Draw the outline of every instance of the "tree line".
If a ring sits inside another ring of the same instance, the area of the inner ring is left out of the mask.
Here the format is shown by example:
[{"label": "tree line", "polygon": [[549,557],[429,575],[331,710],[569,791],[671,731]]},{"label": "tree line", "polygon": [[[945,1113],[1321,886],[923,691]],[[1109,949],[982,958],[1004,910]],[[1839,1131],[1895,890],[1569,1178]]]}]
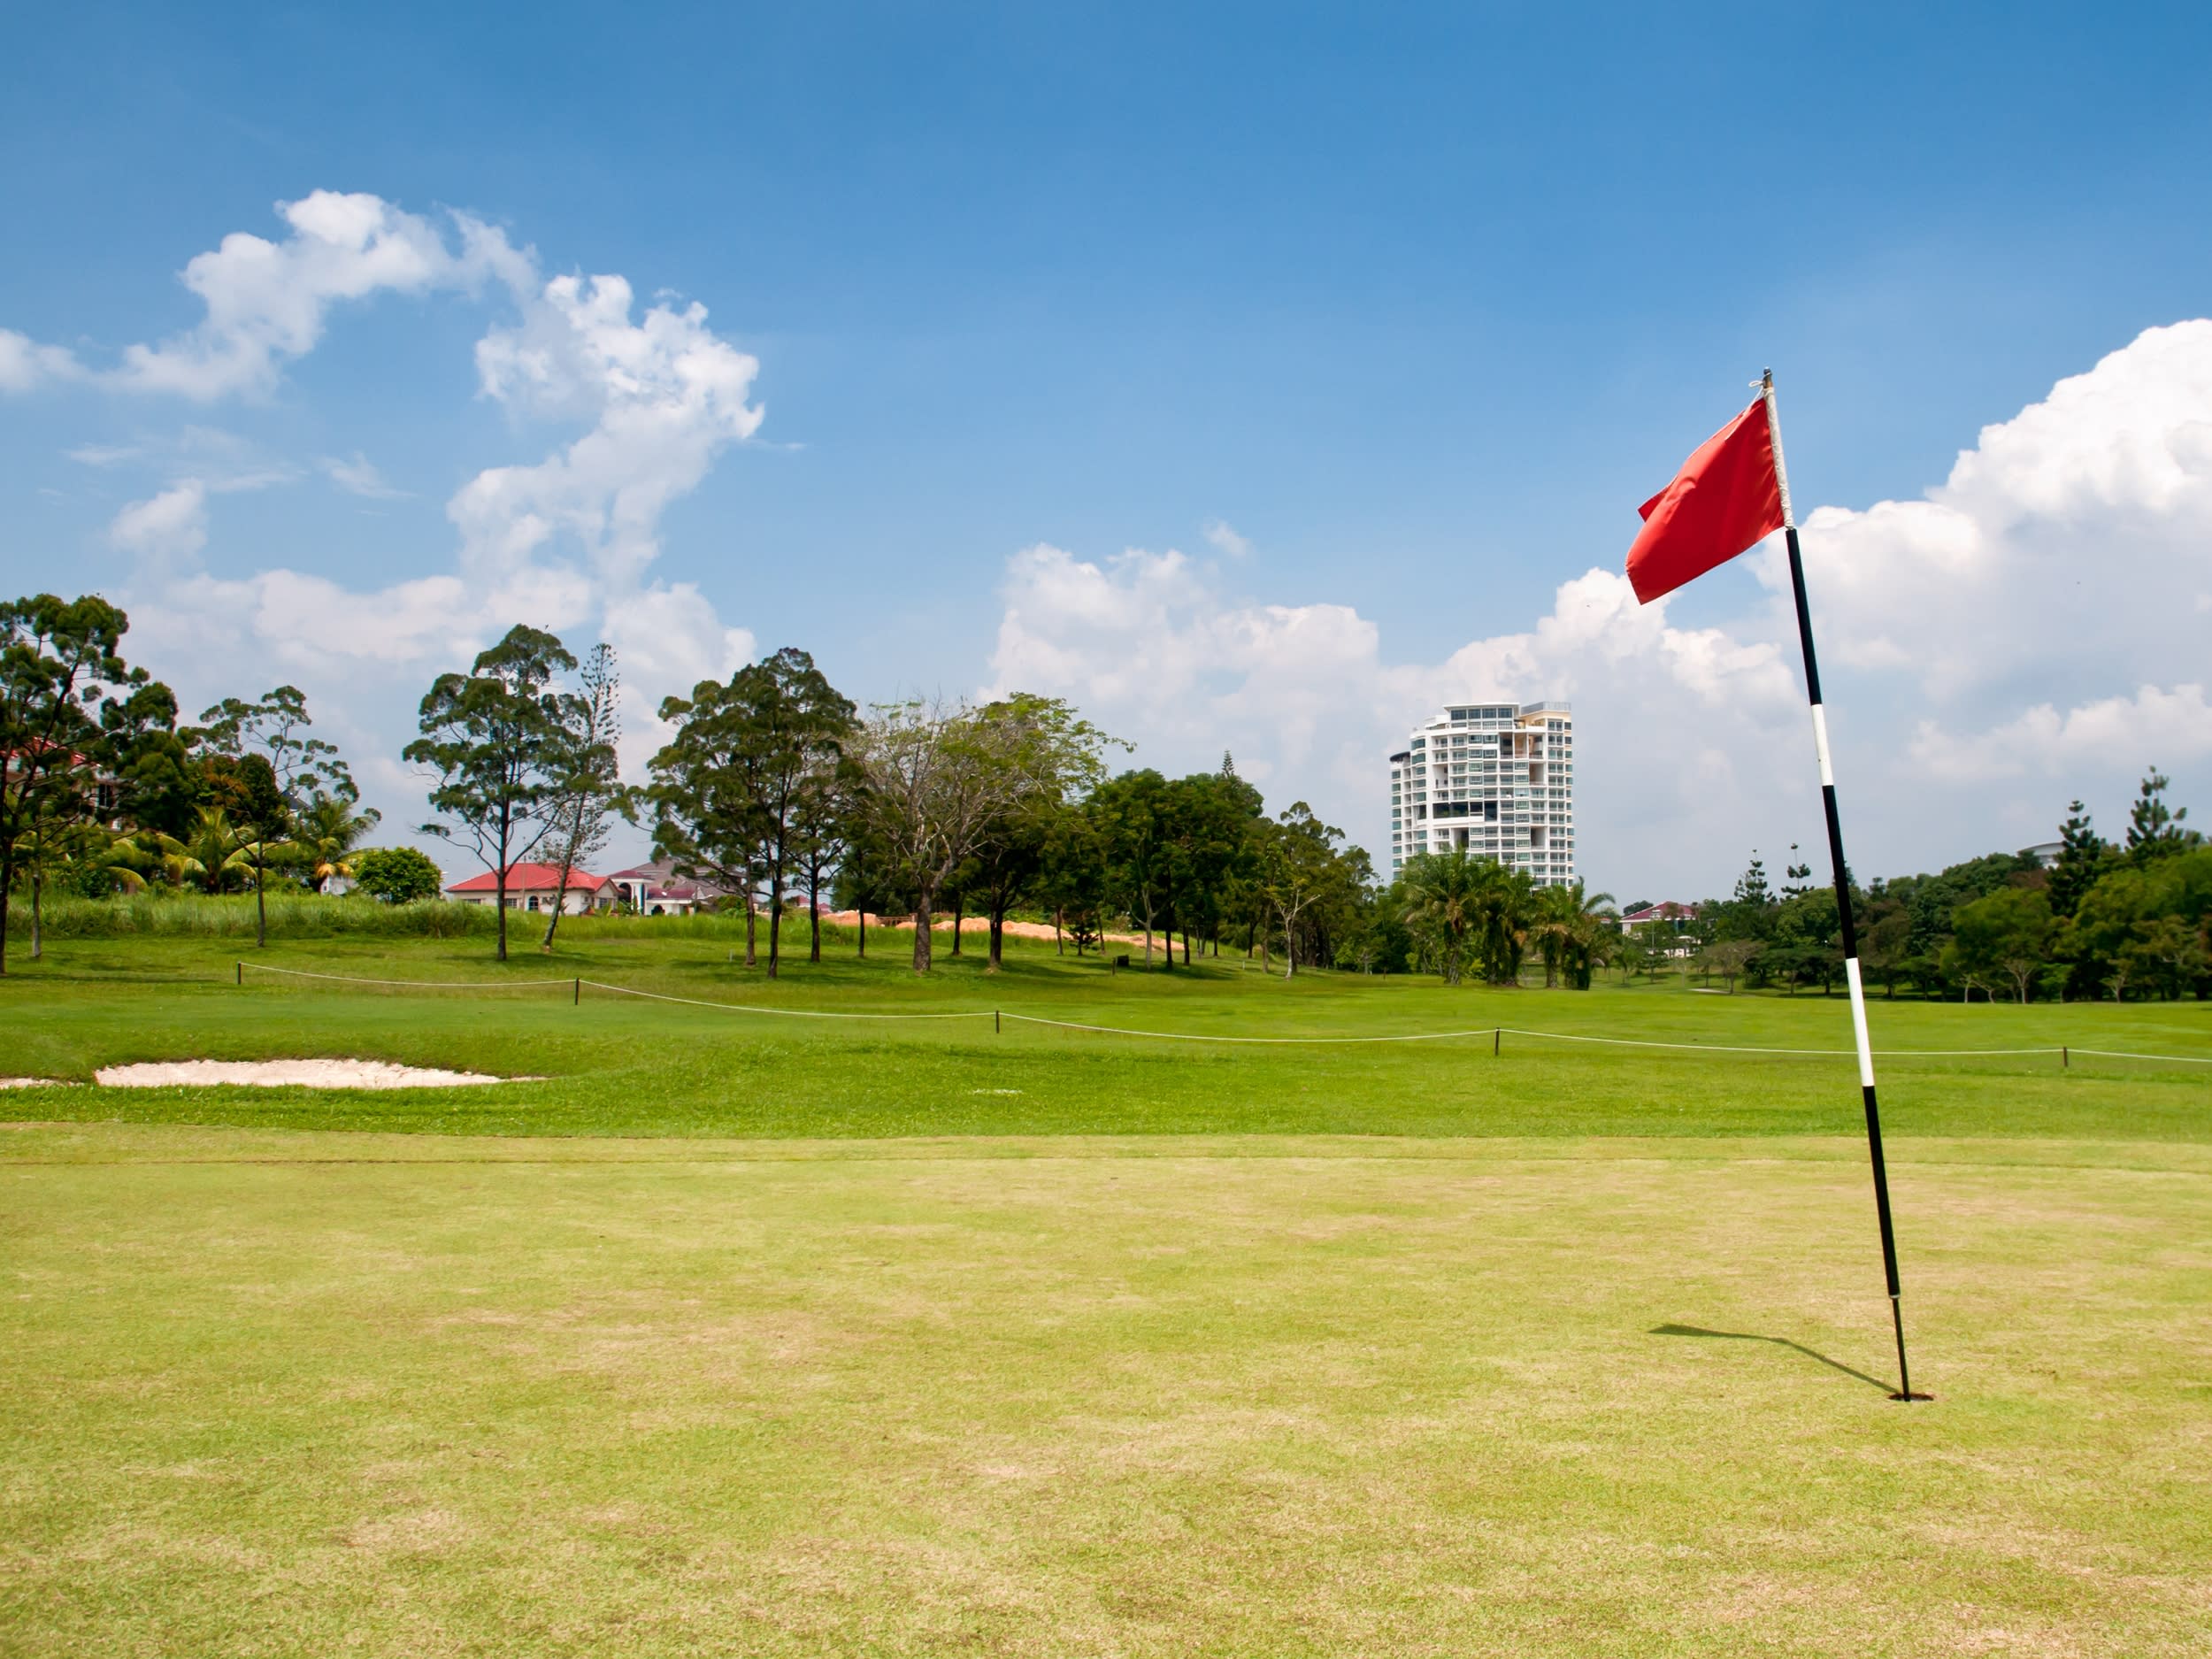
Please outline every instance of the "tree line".
[{"label": "tree line", "polygon": [[[507,880],[518,864],[551,865],[558,891],[604,849],[618,818],[649,831],[656,856],[744,912],[746,961],[780,969],[787,915],[804,900],[810,960],[820,959],[823,902],[860,914],[856,949],[865,954],[868,915],[910,917],[913,968],[931,970],[935,919],[987,918],[987,968],[1001,966],[1006,922],[1019,914],[1049,921],[1060,950],[1103,951],[1116,929],[1140,935],[1147,966],[1221,953],[1224,941],[1290,976],[1307,965],[1514,985],[1537,959],[1546,985],[1585,989],[1608,964],[1627,973],[1686,964],[1724,981],[1832,990],[1842,974],[1836,898],[1793,857],[1777,890],[1756,856],[1728,899],[1708,902],[1663,941],[1622,933],[1609,895],[1551,885],[1463,849],[1416,855],[1384,886],[1363,852],[1299,801],[1275,817],[1232,763],[1182,778],[1108,765],[1123,745],[1062,700],[1023,692],[980,703],[914,701],[859,709],[798,649],[786,648],[660,705],[670,736],[635,785],[618,777],[620,682],[613,651],[601,644],[579,657],[552,634],[521,625],[424,694],[404,758],[426,776],[433,818],[417,830],[466,851],[494,877],[499,956],[508,955]],[[414,849],[359,846],[379,820],[294,687],[221,702],[187,724],[170,688],[120,656],[128,618],[102,599],[42,595],[0,605],[0,973],[11,903],[27,887],[35,956],[41,895],[53,882],[93,897],[151,884],[256,895],[258,943],[271,882],[320,889],[337,875],[391,902],[439,897],[438,866]],[[2164,800],[2170,781],[2154,770],[2143,781],[2122,842],[2105,842],[2076,801],[2054,865],[2013,853],[1851,889],[1865,972],[1891,995],[2170,996],[2212,992],[2212,849]],[[549,949],[564,912],[557,900],[540,942]]]},{"label": "tree line", "polygon": [[[1064,950],[1102,951],[1113,929],[1141,930],[1146,965],[1220,952],[1225,937],[1287,973],[1333,961],[1372,899],[1367,856],[1299,802],[1275,818],[1225,756],[1220,770],[1173,780],[1148,768],[1110,773],[1106,757],[1125,748],[1062,700],[1022,693],[982,703],[904,702],[862,710],[830,685],[806,651],[788,648],[664,702],[657,714],[672,733],[635,785],[618,777],[620,682],[613,651],[601,644],[580,657],[549,632],[518,625],[462,671],[439,674],[421,700],[404,758],[425,776],[433,818],[417,829],[470,854],[493,878],[499,957],[509,955],[508,881],[519,864],[549,864],[563,894],[624,818],[649,831],[656,856],[744,912],[747,961],[779,970],[787,911],[804,897],[810,959],[820,958],[822,901],[862,913],[856,947],[865,952],[867,914],[911,917],[913,968],[931,969],[933,918],[974,915],[988,918],[988,967],[1001,966],[1005,922],[1018,911],[1049,919]],[[120,656],[128,618],[104,599],[42,595],[0,609],[0,973],[11,902],[28,887],[36,955],[38,906],[50,883],[92,897],[151,886],[257,895],[257,942],[266,943],[269,884],[324,888],[337,875],[390,902],[437,898],[442,877],[418,849],[358,845],[378,822],[334,746],[315,736],[303,695],[288,685],[250,702],[231,697],[188,724],[171,689]],[[563,911],[555,902],[541,943],[550,947]]]},{"label": "tree line", "polygon": [[[2153,768],[2141,781],[2121,841],[2105,841],[2079,800],[2070,803],[2055,861],[2047,865],[2032,853],[1995,853],[1925,874],[1850,887],[1864,973],[1893,998],[1901,987],[1928,997],[2004,996],[2015,1002],[2212,995],[2212,848],[2165,799],[2170,780]],[[1674,961],[1733,982],[1832,990],[1843,973],[1834,889],[1811,884],[1809,867],[1792,861],[1781,888],[1770,888],[1763,862],[1755,857],[1727,900],[1708,902],[1676,941]],[[1639,965],[1657,967],[1662,960],[1638,945]]]},{"label": "tree line", "polygon": [[[349,868],[346,858],[379,815],[359,808],[359,792],[334,746],[314,736],[304,699],[296,687],[280,687],[252,701],[230,697],[184,724],[173,690],[121,657],[127,614],[96,595],[69,601],[42,594],[0,604],[0,972],[4,972],[9,908],[26,886],[30,895],[33,955],[39,953],[39,905],[51,882],[92,897],[160,884],[264,895],[271,879],[319,887]],[[257,903],[257,937],[266,938],[265,897]]]}]

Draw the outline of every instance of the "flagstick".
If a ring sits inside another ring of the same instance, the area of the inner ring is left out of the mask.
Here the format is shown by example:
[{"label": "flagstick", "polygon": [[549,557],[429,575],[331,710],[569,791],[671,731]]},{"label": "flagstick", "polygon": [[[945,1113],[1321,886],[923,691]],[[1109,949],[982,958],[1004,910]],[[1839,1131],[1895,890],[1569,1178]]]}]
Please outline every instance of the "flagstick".
[{"label": "flagstick", "polygon": [[1783,512],[1785,535],[1805,669],[1837,900],[1884,1261],[1900,1367],[1901,1389],[1890,1397],[1901,1402],[1930,1396],[1911,1392],[1901,1316],[1901,1287],[1856,935],[1798,532],[1786,478],[1774,385],[1770,370],[1761,380],[1777,483]]}]

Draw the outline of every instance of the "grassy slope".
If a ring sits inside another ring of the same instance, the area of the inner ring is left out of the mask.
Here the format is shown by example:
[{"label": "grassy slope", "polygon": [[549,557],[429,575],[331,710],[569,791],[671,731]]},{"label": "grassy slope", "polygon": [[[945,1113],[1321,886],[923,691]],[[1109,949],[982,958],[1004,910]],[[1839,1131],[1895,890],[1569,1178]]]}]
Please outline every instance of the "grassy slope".
[{"label": "grassy slope", "polygon": [[[1110,1037],[986,1019],[902,1023],[753,1017],[587,994],[580,1010],[563,987],[440,995],[257,978],[242,992],[230,983],[236,949],[217,941],[69,941],[0,986],[8,1042],[0,1071],[85,1079],[96,1065],[135,1059],[347,1054],[552,1079],[495,1089],[354,1096],[273,1090],[41,1091],[12,1102],[10,1115],[504,1133],[822,1135],[1083,1133],[1821,1133],[1852,1130],[1858,1109],[1847,1059],[1717,1056],[1549,1044],[1509,1037],[1495,1059],[1486,1041],[1344,1048],[1227,1048]],[[1700,995],[1673,986],[1574,992],[1451,990],[1428,980],[1309,975],[1287,984],[1236,966],[1116,976],[1037,946],[1016,949],[1005,975],[985,976],[972,953],[918,983],[887,937],[864,964],[841,953],[774,983],[726,960],[726,941],[696,933],[656,941],[572,930],[551,959],[529,951],[501,971],[479,941],[319,941],[275,946],[262,960],[337,973],[503,983],[578,975],[677,995],[806,1010],[1022,1013],[1087,1023],[1227,1035],[1363,1034],[1507,1026],[1684,1042],[1839,1048],[1849,1041],[1841,998]],[[2207,1070],[2032,1057],[1886,1059],[1887,1118],[1895,1133],[2200,1140],[2212,1133]],[[1875,1007],[1876,1041],[1885,1048],[2083,1046],[2212,1056],[2212,1004],[1992,1008],[1901,1002]]]}]

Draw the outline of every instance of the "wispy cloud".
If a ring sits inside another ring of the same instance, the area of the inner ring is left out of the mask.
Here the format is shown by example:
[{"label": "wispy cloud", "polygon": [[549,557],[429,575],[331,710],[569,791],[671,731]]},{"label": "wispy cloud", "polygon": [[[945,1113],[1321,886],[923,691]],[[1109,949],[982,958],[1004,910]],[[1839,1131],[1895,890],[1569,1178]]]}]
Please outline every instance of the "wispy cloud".
[{"label": "wispy cloud", "polygon": [[375,500],[407,499],[409,493],[393,486],[384,480],[377,467],[357,450],[350,460],[332,457],[319,457],[316,465],[338,488],[355,495]]},{"label": "wispy cloud", "polygon": [[1225,520],[1212,518],[1202,526],[1202,534],[1206,541],[1231,558],[1241,559],[1248,557],[1253,550],[1253,543]]}]

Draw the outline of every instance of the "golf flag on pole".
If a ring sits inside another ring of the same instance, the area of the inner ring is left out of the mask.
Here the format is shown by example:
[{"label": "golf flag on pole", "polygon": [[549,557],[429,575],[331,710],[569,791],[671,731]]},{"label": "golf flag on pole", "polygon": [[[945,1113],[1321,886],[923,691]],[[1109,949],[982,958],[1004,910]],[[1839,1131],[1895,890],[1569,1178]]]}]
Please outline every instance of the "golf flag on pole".
[{"label": "golf flag on pole", "polygon": [[1627,572],[1640,602],[1647,603],[1734,557],[1778,529],[1784,532],[1804,665],[1831,856],[1885,1271],[1900,1366],[1899,1402],[1928,1399],[1911,1390],[1901,1308],[1901,1294],[1856,932],[1798,529],[1791,504],[1771,373],[1759,381],[1760,397],[1693,454],[1671,483],[1640,510],[1645,523],[1626,558]]},{"label": "golf flag on pole", "polygon": [[1645,525],[1627,556],[1626,572],[1640,603],[1649,603],[1745,551],[1786,524],[1786,514],[1765,399],[1762,396],[1694,452],[1673,481],[1640,509]]}]

